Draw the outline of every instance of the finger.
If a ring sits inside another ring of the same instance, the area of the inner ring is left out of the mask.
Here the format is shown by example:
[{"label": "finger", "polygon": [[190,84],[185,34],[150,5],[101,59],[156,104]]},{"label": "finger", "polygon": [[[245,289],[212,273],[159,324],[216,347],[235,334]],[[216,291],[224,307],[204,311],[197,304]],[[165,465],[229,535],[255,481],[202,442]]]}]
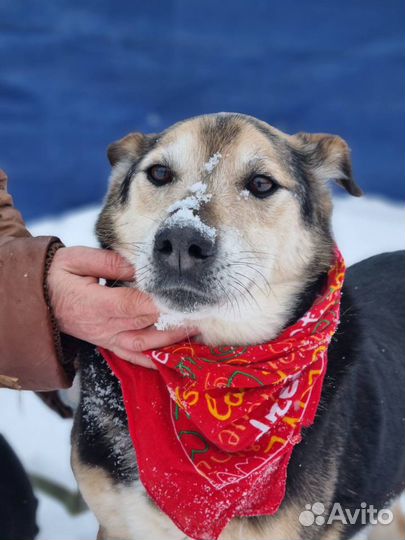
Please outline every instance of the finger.
[{"label": "finger", "polygon": [[127,330],[133,330],[137,331],[144,330],[154,325],[158,320],[158,313],[151,313],[153,314],[139,315],[133,319],[129,318],[125,318],[115,319],[123,327],[122,331]]},{"label": "finger", "polygon": [[91,329],[92,335],[100,336],[104,343],[111,343],[110,347],[114,342],[115,336],[124,332],[130,332],[140,330],[144,330],[155,324],[157,320],[156,315],[141,315],[133,319],[127,318],[102,319],[98,324],[91,325]]},{"label": "finger", "polygon": [[197,331],[183,328],[161,332],[154,327],[150,327],[144,330],[135,332],[122,332],[116,336],[115,345],[123,349],[130,350],[134,352],[141,352],[146,350],[160,348],[181,341],[197,334]]},{"label": "finger", "polygon": [[104,306],[100,308],[105,312],[111,317],[128,318],[134,319],[140,316],[154,316],[158,317],[158,311],[153,301],[150,296],[134,288],[125,287],[111,288],[99,286],[102,290],[99,294],[99,300]]},{"label": "finger", "polygon": [[116,355],[125,360],[135,365],[138,365],[147,368],[156,370],[157,368],[152,360],[146,356],[141,353],[137,353],[132,351],[127,350],[118,348],[114,348],[113,351]]},{"label": "finger", "polygon": [[118,318],[118,317],[107,319],[107,323],[104,318],[99,325],[100,329],[105,340],[113,339],[114,335],[127,331],[136,331],[143,330],[155,324],[158,319],[158,315],[140,315],[133,318]]},{"label": "finger", "polygon": [[66,248],[63,254],[63,261],[67,270],[78,275],[117,280],[133,280],[135,271],[134,267],[117,253],[113,251],[95,248],[81,247]]}]

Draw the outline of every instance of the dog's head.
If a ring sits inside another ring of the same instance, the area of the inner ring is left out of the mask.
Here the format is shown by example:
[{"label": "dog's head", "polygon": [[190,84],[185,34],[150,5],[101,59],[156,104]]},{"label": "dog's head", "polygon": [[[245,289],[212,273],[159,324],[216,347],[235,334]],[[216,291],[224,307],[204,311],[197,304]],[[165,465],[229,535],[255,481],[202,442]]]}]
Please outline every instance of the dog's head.
[{"label": "dog's head", "polygon": [[[194,118],[177,124],[158,135],[130,134],[109,147],[108,156],[112,166],[110,189],[97,225],[98,237],[104,247],[115,249],[135,266],[137,287],[153,295],[161,309],[182,313],[192,318],[229,321],[258,320],[258,314],[279,319],[281,327],[292,308],[290,297],[301,292],[308,283],[330,267],[333,242],[330,229],[331,199],[327,181],[334,180],[354,196],[362,193],[352,178],[349,147],[341,138],[329,135],[298,134],[290,136],[256,119],[242,115],[222,113]],[[256,338],[262,339],[264,330]]]}]

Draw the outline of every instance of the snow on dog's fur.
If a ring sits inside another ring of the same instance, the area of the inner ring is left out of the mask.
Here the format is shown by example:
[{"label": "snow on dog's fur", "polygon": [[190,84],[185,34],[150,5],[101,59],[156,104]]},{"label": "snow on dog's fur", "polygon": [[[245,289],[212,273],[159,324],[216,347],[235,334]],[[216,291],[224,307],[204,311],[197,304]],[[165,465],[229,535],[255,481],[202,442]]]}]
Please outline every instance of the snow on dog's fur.
[{"label": "snow on dog's fur", "polygon": [[[314,301],[332,260],[333,238],[330,226],[332,207],[327,181],[334,180],[354,196],[362,193],[352,177],[349,147],[341,138],[329,135],[287,135],[259,120],[238,114],[216,114],[184,121],[155,136],[133,133],[110,146],[108,154],[112,167],[109,192],[96,229],[102,246],[116,250],[135,266],[137,287],[152,295],[163,314],[160,328],[173,324],[190,324],[200,330],[199,339],[209,345],[258,343],[271,340],[288,324],[297,320]],[[390,403],[398,402],[402,389],[399,361],[403,338],[394,325],[383,329],[378,321],[403,317],[399,301],[400,258],[384,258],[354,266],[343,291],[341,324],[329,351],[329,367],[317,420],[294,451],[289,465],[286,498],[275,516],[232,520],[220,538],[312,539],[347,538],[358,529],[337,523],[331,526],[301,526],[298,518],[307,503],[322,501],[328,509],[334,500],[343,500],[354,509],[365,499],[381,506],[401,490],[403,459],[387,463],[382,450],[383,425],[394,448],[398,448],[402,426],[394,416],[387,425]],[[95,351],[84,346],[81,361],[82,396],[73,434],[73,467],[83,495],[100,522],[100,538],[128,540],[139,538],[184,538],[184,534],[148,499],[137,474],[136,458],[126,426],[119,384]],[[377,366],[369,362],[375,355],[367,338],[370,331],[377,340],[382,331],[390,344],[396,376],[380,386]],[[373,283],[373,302],[362,312],[359,285],[369,274],[393,273],[385,280]],[[368,386],[375,390],[378,413],[369,421]],[[188,242],[177,263],[172,258],[181,235]],[[376,454],[357,462],[357,455],[369,452],[372,444]],[[372,459],[375,467],[370,471],[366,463]],[[390,283],[390,290],[381,289],[384,283]],[[363,433],[354,428],[361,424]]]},{"label": "snow on dog's fur", "polygon": [[[346,181],[349,189],[356,190],[355,184],[346,176],[350,167],[348,148],[339,137],[324,136],[322,140],[328,146],[319,145],[314,149],[312,138],[285,135],[263,123],[252,122],[249,118],[235,115],[219,115],[211,117],[199,118],[179,124],[157,138],[136,134],[130,135],[109,150],[113,165],[109,198],[98,224],[99,236],[104,244],[118,251],[138,268],[137,286],[154,295],[162,311],[176,311],[176,307],[156,290],[156,267],[153,263],[154,240],[158,229],[175,224],[186,214],[192,227],[216,232],[218,248],[216,260],[204,274],[204,285],[213,299],[204,306],[181,306],[180,313],[198,323],[202,341],[208,344],[260,342],[275,336],[290,317],[291,300],[302,290],[303,283],[330,265],[331,237],[328,229],[331,207],[326,181],[330,178]],[[267,202],[254,197],[242,198],[240,192],[255,173],[268,177],[274,182],[275,190]],[[176,177],[173,182],[158,189],[147,178],[147,170],[155,163],[167,164]],[[299,177],[301,173],[298,161],[300,155],[317,161],[313,177],[308,185],[304,185]],[[189,191],[198,181],[206,188],[200,200]],[[130,186],[125,185],[131,161],[136,160],[136,167],[131,170]],[[313,198],[312,208],[303,206],[306,198]],[[304,218],[313,223],[314,227],[302,227]],[[307,147],[319,156],[306,155]],[[124,198],[123,181],[125,186],[125,205],[121,202]]]}]

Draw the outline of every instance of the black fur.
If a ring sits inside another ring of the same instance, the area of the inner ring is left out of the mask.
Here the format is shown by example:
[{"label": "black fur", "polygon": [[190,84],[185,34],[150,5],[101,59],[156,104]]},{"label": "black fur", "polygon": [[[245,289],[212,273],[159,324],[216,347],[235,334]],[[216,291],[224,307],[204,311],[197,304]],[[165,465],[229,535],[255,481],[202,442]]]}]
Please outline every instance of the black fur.
[{"label": "black fur", "polygon": [[242,117],[245,121],[253,126],[267,138],[276,148],[279,156],[288,163],[290,170],[292,170],[294,177],[297,181],[297,194],[300,202],[301,214],[305,223],[312,225],[315,221],[314,202],[315,198],[312,193],[311,183],[309,180],[309,169],[306,164],[307,156],[291,146],[278,135],[272,131],[270,127],[255,118],[246,116],[248,117]]},{"label": "black fur", "polygon": [[[92,346],[88,345],[81,351],[80,360],[81,394],[80,399],[80,406],[75,417],[75,422],[72,436],[77,442],[77,448],[82,462],[90,466],[99,467],[108,472],[117,483],[124,484],[130,483],[138,478],[138,473],[135,456],[128,430],[128,425],[119,382],[99,353]],[[120,442],[118,446],[114,440],[114,433],[117,429],[119,432]]]},{"label": "black fur", "polygon": [[119,212],[119,208],[126,205],[128,199],[130,187],[138,166],[141,161],[156,145],[158,141],[158,136],[154,135],[144,135],[139,133],[134,135],[138,137],[134,145],[135,147],[130,155],[123,147],[122,149],[122,140],[109,146],[108,155],[110,162],[114,165],[121,159],[126,159],[129,161],[132,156],[132,163],[128,165],[128,169],[126,174],[119,184],[114,186],[110,191],[107,198],[103,209],[98,218],[96,225],[96,233],[100,244],[103,249],[113,249],[117,242],[112,219],[114,213]]},{"label": "black fur", "polygon": [[142,159],[154,148],[157,142],[157,137],[151,136],[144,136],[142,140],[139,144],[139,148],[137,154],[137,158],[130,167],[123,181],[119,188],[118,195],[118,199],[121,205],[125,205],[128,199],[129,190],[131,183],[133,177],[137,170],[137,168]]},{"label": "black fur", "polygon": [[[306,503],[323,502],[327,508],[336,502],[353,512],[363,502],[381,509],[404,489],[405,466],[404,439],[404,370],[405,334],[402,327],[405,316],[405,292],[404,288],[405,252],[395,252],[372,257],[349,268],[343,289],[340,324],[329,349],[327,374],[315,423],[303,433],[303,441],[294,448],[288,471],[286,497],[279,511],[293,503],[304,509]],[[137,475],[134,455],[129,450],[130,460],[126,461],[116,454],[109,434],[101,424],[101,418],[116,415],[123,430],[127,429],[120,388],[115,378],[97,354],[84,351],[81,361],[82,392],[81,403],[75,424],[74,437],[78,442],[79,458],[87,464],[102,467],[116,483],[132,481]],[[87,393],[94,393],[94,372],[101,385],[110,390],[101,393],[98,413],[91,420],[83,414]],[[313,301],[325,278],[321,274],[318,281],[297,300],[295,317],[300,316]],[[327,531],[315,525],[310,527],[302,527],[302,540],[317,540]],[[362,526],[358,524],[344,526],[341,538],[348,539]],[[260,528],[264,518],[250,518]],[[126,441],[130,445],[129,434]]]},{"label": "black fur", "polygon": [[[373,257],[355,265],[348,270],[342,298],[341,311],[341,321],[328,352],[328,369],[316,421],[304,434],[302,443],[295,448],[289,467],[287,486],[288,501],[300,497],[303,487],[311,486],[313,475],[325,479],[316,488],[307,492],[305,503],[324,502],[339,502],[343,508],[353,511],[363,502],[381,509],[405,488],[404,417],[404,402],[403,395],[405,366],[403,361],[405,349],[403,322],[405,318],[405,290],[403,277],[405,268],[405,252],[396,252]],[[333,494],[323,498],[318,490],[336,467],[337,483]],[[308,540],[319,538],[319,527],[305,527],[304,537]],[[358,524],[345,527],[343,538],[350,538],[362,525]]]},{"label": "black fur", "polygon": [[294,176],[298,182],[298,189],[297,194],[299,198],[302,218],[306,224],[314,224],[316,221],[314,207],[314,200],[315,198],[312,193],[313,188],[308,177],[308,170],[306,166],[306,162],[305,155],[298,151],[290,147],[289,158],[290,165],[294,173]]},{"label": "black fur", "polygon": [[[405,296],[403,279],[405,263],[403,252],[373,257],[349,268],[343,290],[340,325],[329,349],[329,362],[318,413],[314,425],[303,433],[303,441],[294,448],[288,471],[286,497],[279,511],[290,508],[305,510],[305,505],[321,501],[329,511],[333,503],[339,502],[343,508],[354,512],[362,502],[380,509],[404,488],[405,457],[403,453],[404,431],[403,391],[404,381],[403,359],[405,347],[403,329]],[[266,136],[277,149],[277,155],[297,181],[296,191],[304,222],[319,237],[312,264],[303,278],[308,284],[296,300],[289,326],[309,309],[318,293],[324,286],[333,243],[330,227],[330,206],[323,182],[312,177],[327,159],[335,159],[336,145],[342,150],[337,180],[353,195],[361,193],[351,176],[348,146],[340,139],[330,136],[298,134],[294,140],[283,139],[266,124],[247,116],[236,114],[208,116],[201,120],[200,136],[207,159],[218,151],[222,152],[238,135],[244,122],[253,126]],[[73,437],[82,463],[103,469],[116,484],[128,484],[138,478],[135,455],[129,434],[119,384],[95,350],[85,348],[81,356],[81,403],[76,417]],[[156,144],[158,138],[137,135],[131,156],[134,162],[121,184],[112,190],[97,225],[98,237],[104,247],[114,247],[114,235],[111,215],[127,202],[131,180],[140,161]],[[317,540],[326,534],[327,527],[302,527],[300,539]],[[358,520],[356,525],[347,525],[336,536],[342,539],[350,538],[361,525]],[[114,144],[109,159],[120,159],[129,145]],[[260,530],[268,517],[250,518]]]},{"label": "black fur", "polygon": [[139,159],[131,165],[126,175],[119,188],[118,193],[118,200],[123,206],[127,202],[129,190],[131,183],[132,178],[136,170],[137,166],[139,162]]}]

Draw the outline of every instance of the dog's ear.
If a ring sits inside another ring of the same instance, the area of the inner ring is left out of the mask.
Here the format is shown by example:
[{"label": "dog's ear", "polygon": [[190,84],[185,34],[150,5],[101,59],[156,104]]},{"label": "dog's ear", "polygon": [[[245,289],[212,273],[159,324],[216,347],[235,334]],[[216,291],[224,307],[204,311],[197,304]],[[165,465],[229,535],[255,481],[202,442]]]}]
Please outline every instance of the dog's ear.
[{"label": "dog's ear", "polygon": [[109,145],[107,151],[107,155],[111,166],[113,166],[120,161],[124,159],[136,159],[156,142],[157,136],[155,135],[148,135],[138,132],[133,132],[121,139]]},{"label": "dog's ear", "polygon": [[312,174],[322,181],[333,180],[342,187],[350,194],[358,197],[364,194],[353,178],[349,145],[340,137],[327,134],[318,134],[298,133],[292,137],[298,144],[300,152],[304,155],[306,164],[310,167]]}]

